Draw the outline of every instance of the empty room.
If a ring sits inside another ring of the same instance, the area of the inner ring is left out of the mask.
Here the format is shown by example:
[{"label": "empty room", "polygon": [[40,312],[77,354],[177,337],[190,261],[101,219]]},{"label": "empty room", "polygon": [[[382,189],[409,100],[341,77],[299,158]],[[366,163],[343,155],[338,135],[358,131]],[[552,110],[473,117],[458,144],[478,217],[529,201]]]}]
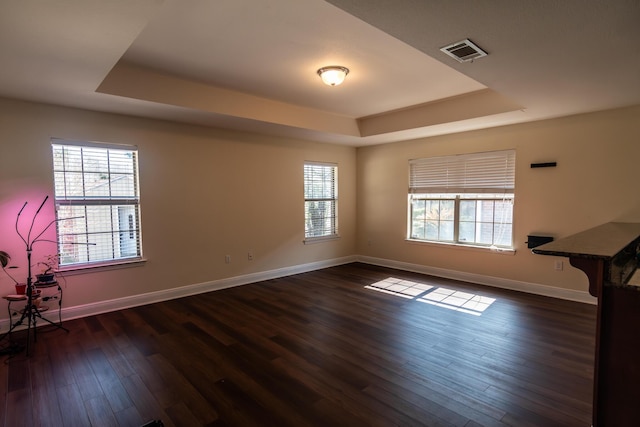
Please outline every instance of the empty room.
[{"label": "empty room", "polygon": [[633,1],[456,2],[396,0],[129,0],[0,1],[0,295],[0,427],[32,426],[632,426],[637,424],[640,340],[634,328],[640,321],[640,208],[638,164],[640,157],[640,56],[633,46],[640,41],[640,3]]}]

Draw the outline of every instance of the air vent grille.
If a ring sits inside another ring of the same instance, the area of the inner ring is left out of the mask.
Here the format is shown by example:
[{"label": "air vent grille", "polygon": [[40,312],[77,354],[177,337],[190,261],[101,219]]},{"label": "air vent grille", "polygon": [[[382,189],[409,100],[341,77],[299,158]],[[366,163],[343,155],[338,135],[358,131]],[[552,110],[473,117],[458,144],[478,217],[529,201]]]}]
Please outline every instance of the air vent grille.
[{"label": "air vent grille", "polygon": [[439,49],[444,53],[460,62],[468,62],[487,55],[487,53],[468,39],[463,40],[441,48]]}]

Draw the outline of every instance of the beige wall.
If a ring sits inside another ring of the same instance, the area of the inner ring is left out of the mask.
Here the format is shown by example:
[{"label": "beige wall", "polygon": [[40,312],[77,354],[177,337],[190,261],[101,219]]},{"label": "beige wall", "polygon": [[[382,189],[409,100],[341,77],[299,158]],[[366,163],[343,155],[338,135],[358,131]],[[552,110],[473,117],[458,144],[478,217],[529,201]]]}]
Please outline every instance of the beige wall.
[{"label": "beige wall", "polygon": [[[137,145],[139,149],[143,241],[144,255],[149,261],[143,266],[66,276],[64,306],[68,308],[156,291],[349,256],[355,254],[355,176],[356,148],[270,137],[29,103],[0,99],[0,249],[8,251],[20,269],[10,271],[22,281],[26,276],[26,257],[23,246],[14,230],[15,215],[25,200],[29,202],[23,218],[28,219],[46,195],[52,196],[53,183],[50,137]],[[340,239],[304,246],[303,165],[304,160],[334,162],[339,164],[339,209]],[[34,249],[34,262],[43,255],[56,252],[55,243],[39,243]],[[0,274],[0,294],[12,293],[12,281]],[[49,201],[42,210],[42,218],[45,223],[54,217],[54,205]],[[247,253],[251,249],[255,259],[248,262]],[[53,227],[46,236],[56,239]],[[231,255],[232,263],[225,264],[226,254]]]},{"label": "beige wall", "polygon": [[[560,238],[611,221],[640,222],[640,202],[638,166],[640,159],[640,107],[636,107],[558,119],[358,149],[357,171],[358,185],[358,254],[426,266],[561,288],[584,291],[588,289],[586,275],[564,263],[564,271],[554,271],[554,261],[559,258],[531,254],[525,243],[528,234],[543,233]],[[407,210],[408,160],[414,158],[505,149],[516,149],[516,196],[514,217],[515,255],[504,255],[485,251],[406,242]],[[530,169],[531,162],[557,162],[557,168]]]},{"label": "beige wall", "polygon": [[[586,277],[566,263],[563,272],[553,271],[554,258],[531,254],[525,244],[527,234],[546,233],[561,237],[610,221],[640,221],[637,164],[640,154],[640,107],[371,147],[355,148],[236,132],[0,99],[0,249],[8,251],[20,269],[10,271],[22,281],[27,273],[24,249],[14,230],[15,215],[25,201],[30,202],[23,216],[28,219],[45,195],[52,196],[50,137],[137,145],[139,149],[144,253],[148,260],[143,266],[66,276],[64,307],[76,307],[191,285],[358,255],[586,292]],[[406,242],[408,160],[413,158],[511,148],[517,151],[515,226],[516,255],[504,255],[483,251]],[[339,204],[340,239],[312,245],[303,245],[302,164],[307,160],[339,163]],[[34,250],[34,259],[55,251],[55,244],[41,243]],[[530,162],[558,161],[557,168],[529,169]],[[12,293],[12,281],[0,274],[0,294]],[[42,225],[54,217],[51,200],[43,208]],[[249,249],[254,253],[254,261],[246,260]],[[45,237],[56,239],[53,228]],[[227,253],[233,258],[229,265],[224,260]]]}]

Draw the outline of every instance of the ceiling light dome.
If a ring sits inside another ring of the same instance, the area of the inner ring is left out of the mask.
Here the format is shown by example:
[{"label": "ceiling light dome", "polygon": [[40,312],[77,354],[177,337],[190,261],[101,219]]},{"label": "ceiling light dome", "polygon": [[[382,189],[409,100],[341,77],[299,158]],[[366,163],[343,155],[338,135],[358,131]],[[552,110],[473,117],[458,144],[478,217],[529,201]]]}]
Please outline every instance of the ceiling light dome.
[{"label": "ceiling light dome", "polygon": [[317,73],[321,78],[324,83],[330,86],[335,86],[339,85],[344,81],[346,76],[349,72],[348,68],[341,66],[326,66],[318,69]]}]

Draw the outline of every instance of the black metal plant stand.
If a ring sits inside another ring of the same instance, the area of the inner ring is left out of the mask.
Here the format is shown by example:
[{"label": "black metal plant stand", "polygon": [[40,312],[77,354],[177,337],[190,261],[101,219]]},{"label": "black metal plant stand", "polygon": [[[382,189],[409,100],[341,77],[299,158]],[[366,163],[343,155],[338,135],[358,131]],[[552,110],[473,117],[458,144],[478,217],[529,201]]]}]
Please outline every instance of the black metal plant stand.
[{"label": "black metal plant stand", "polygon": [[34,344],[37,340],[37,330],[36,328],[38,320],[42,320],[54,326],[59,329],[69,332],[67,328],[63,327],[61,323],[55,323],[42,316],[41,310],[35,305],[33,296],[34,288],[31,266],[31,259],[33,247],[35,243],[46,241],[48,242],[57,243],[52,241],[41,238],[48,228],[59,220],[53,220],[36,236],[32,239],[32,234],[36,218],[49,197],[47,195],[33,217],[31,223],[27,236],[25,237],[21,234],[18,227],[20,216],[27,205],[26,201],[17,215],[15,227],[17,233],[26,245],[27,261],[28,270],[26,291],[27,303],[19,320],[11,325],[10,330],[0,337],[0,341],[11,334],[17,327],[23,325],[26,319],[27,329],[26,354],[28,357],[30,349],[31,334],[33,337]]},{"label": "black metal plant stand", "polygon": [[[54,322],[42,316],[39,306],[35,305],[33,296],[34,286],[32,282],[31,272],[29,267],[29,275],[27,279],[26,293],[27,299],[26,305],[22,311],[22,314],[19,320],[12,324],[8,332],[5,333],[0,340],[2,340],[5,335],[10,335],[14,329],[24,324],[26,319],[27,327],[26,355],[30,355],[30,348],[31,336],[32,334],[34,343],[37,342],[37,323],[39,319],[48,323],[59,329],[69,332],[69,330],[60,323]],[[27,258],[30,263],[31,260],[31,250],[27,250]],[[33,334],[31,333],[33,329]]]}]

